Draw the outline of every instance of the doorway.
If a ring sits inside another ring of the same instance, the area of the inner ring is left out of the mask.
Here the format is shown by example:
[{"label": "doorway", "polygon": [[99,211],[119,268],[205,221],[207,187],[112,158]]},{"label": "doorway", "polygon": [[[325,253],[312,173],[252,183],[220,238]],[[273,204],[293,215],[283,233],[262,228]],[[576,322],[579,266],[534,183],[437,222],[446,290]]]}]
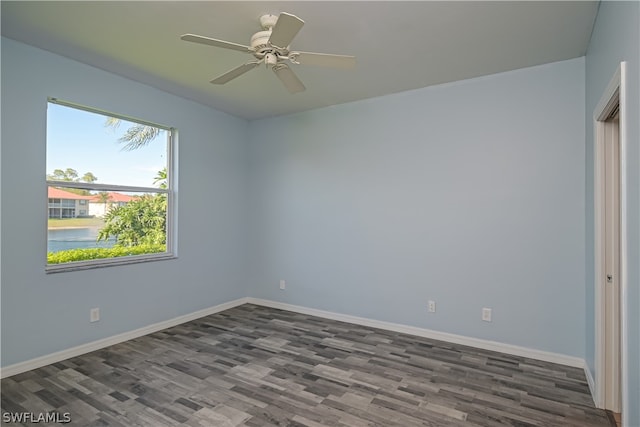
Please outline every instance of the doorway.
[{"label": "doorway", "polygon": [[626,240],[625,190],[624,97],[624,81],[625,63],[620,66],[603,95],[594,113],[594,121],[595,177],[594,182],[595,216],[595,355],[596,386],[595,397],[597,407],[609,410],[616,414],[621,414],[624,421],[626,377],[626,347],[625,334],[626,306],[625,302]]},{"label": "doorway", "polygon": [[621,413],[620,402],[621,372],[620,341],[620,288],[619,284],[620,272],[619,264],[620,254],[620,177],[619,122],[619,104],[604,122],[604,167],[604,257],[605,271],[603,287],[604,305],[603,327],[604,331],[604,364],[605,368],[604,383],[604,408],[616,413]]}]

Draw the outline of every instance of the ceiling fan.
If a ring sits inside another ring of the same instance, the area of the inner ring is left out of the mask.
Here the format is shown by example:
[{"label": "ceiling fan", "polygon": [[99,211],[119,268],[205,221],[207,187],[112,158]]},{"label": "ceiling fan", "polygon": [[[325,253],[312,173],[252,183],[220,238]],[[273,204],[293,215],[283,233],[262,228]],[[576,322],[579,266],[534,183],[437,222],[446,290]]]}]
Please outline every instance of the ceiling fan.
[{"label": "ceiling fan", "polygon": [[305,90],[305,86],[286,63],[287,60],[294,64],[311,65],[346,69],[355,67],[356,62],[354,56],[295,51],[289,49],[290,43],[304,25],[304,21],[294,15],[283,12],[279,16],[271,15],[264,15],[259,19],[263,30],[256,33],[251,37],[250,46],[243,45],[193,34],[185,34],[181,36],[181,40],[249,53],[253,55],[255,59],[245,63],[211,80],[212,84],[224,84],[248,72],[262,63],[271,68],[290,93],[297,93]]}]

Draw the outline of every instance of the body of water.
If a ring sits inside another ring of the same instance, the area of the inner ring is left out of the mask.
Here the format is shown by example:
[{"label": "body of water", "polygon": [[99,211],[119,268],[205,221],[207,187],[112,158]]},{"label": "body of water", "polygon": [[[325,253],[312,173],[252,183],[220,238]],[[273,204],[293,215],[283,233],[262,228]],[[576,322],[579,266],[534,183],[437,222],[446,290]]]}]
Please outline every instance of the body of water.
[{"label": "body of water", "polygon": [[48,230],[48,252],[55,252],[63,250],[85,248],[107,248],[112,247],[115,243],[115,238],[111,237],[106,241],[97,242],[97,236],[100,227],[89,227],[85,228],[54,228]]}]

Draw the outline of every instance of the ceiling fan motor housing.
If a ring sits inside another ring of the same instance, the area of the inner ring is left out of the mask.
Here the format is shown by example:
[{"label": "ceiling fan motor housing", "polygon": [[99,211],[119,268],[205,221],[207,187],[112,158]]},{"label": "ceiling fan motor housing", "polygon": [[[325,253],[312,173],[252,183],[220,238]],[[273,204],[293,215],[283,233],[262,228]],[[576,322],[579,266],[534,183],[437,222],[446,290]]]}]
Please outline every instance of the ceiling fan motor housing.
[{"label": "ceiling fan motor housing", "polygon": [[260,21],[261,25],[264,30],[256,33],[251,37],[250,46],[253,51],[253,55],[258,59],[265,59],[265,63],[272,66],[276,64],[281,57],[286,57],[288,53],[288,49],[279,48],[272,46],[269,42],[272,32],[272,30],[279,18],[279,16],[270,14],[260,16]]},{"label": "ceiling fan motor housing", "polygon": [[275,65],[278,60],[278,56],[286,56],[288,52],[284,49],[273,46],[269,43],[273,28],[276,24],[280,16],[269,14],[265,14],[260,17],[260,22],[263,30],[256,33],[251,37],[250,46],[253,51],[254,56],[259,59],[265,58],[265,62],[269,65]]},{"label": "ceiling fan motor housing", "polygon": [[250,44],[251,48],[257,51],[266,46],[271,34],[271,30],[267,30],[265,31],[261,31],[254,34],[251,38]]}]

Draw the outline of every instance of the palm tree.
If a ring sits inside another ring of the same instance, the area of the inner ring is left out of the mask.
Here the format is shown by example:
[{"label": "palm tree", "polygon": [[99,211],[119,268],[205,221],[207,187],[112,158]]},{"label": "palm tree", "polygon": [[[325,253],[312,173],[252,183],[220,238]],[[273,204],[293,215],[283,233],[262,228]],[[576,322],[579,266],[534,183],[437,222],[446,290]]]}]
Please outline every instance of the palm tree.
[{"label": "palm tree", "polygon": [[[123,150],[130,151],[140,148],[148,144],[158,136],[163,130],[157,127],[139,124],[135,124],[126,130],[125,134],[117,141],[127,143],[123,146]],[[105,126],[117,129],[121,123],[122,119],[111,117],[107,117],[105,124]]]},{"label": "palm tree", "polygon": [[166,189],[168,185],[167,182],[167,169],[165,166],[162,170],[158,171],[156,177],[154,178],[153,185],[158,184],[159,188],[164,189]]}]

